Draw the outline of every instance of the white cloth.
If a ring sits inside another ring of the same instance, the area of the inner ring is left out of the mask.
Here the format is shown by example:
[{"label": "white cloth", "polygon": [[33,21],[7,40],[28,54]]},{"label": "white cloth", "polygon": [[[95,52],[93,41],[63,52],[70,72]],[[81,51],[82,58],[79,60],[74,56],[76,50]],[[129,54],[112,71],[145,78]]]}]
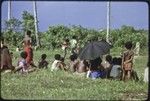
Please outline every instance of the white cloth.
[{"label": "white cloth", "polygon": [[91,71],[89,70],[88,69],[86,77],[89,78],[90,76]]},{"label": "white cloth", "polygon": [[116,77],[119,75],[119,68],[121,68],[121,66],[119,65],[113,65],[112,70],[111,68],[110,76],[115,78]]},{"label": "white cloth", "polygon": [[148,72],[148,68],[149,67],[145,68],[144,73],[144,82],[148,82],[149,78],[148,79],[149,75]]},{"label": "white cloth", "polygon": [[77,41],[78,40],[73,39],[69,42],[71,43],[71,48],[72,48],[76,47]]},{"label": "white cloth", "polygon": [[59,68],[57,64],[62,61],[56,60],[52,63],[51,71],[52,71],[56,70],[56,72]]}]

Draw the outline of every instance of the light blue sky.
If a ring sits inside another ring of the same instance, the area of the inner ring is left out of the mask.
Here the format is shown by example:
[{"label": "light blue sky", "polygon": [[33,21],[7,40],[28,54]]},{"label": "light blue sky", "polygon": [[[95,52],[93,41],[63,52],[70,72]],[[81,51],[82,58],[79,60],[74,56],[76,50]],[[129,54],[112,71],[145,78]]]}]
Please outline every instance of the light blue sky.
[{"label": "light blue sky", "polygon": [[[80,25],[87,28],[101,29],[106,29],[106,23],[107,23],[106,19],[107,3],[105,2],[85,2],[81,1],[63,2],[38,1],[37,4],[38,10],[39,30],[42,31],[46,31],[48,28],[48,26],[60,24],[67,25]],[[148,29],[148,4],[145,2],[111,2],[111,28],[119,28],[123,25],[127,25],[135,27],[137,29]],[[12,4],[12,16],[16,18],[21,20],[22,11],[26,10],[31,13],[33,14],[33,12],[32,1],[13,1]],[[4,24],[4,20],[7,20],[7,9],[8,11],[7,5],[7,1],[6,1],[2,3],[2,24]]]}]

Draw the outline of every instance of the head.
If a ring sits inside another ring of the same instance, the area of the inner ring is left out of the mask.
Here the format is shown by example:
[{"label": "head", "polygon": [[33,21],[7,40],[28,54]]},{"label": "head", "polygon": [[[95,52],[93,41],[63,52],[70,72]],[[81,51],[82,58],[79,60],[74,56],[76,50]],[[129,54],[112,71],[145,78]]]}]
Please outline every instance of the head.
[{"label": "head", "polygon": [[30,37],[31,35],[31,31],[29,30],[27,30],[26,35]]},{"label": "head", "polygon": [[47,56],[46,54],[42,54],[41,57],[42,60],[45,60]]},{"label": "head", "polygon": [[113,65],[118,65],[118,61],[117,57],[114,57],[112,61]]},{"label": "head", "polygon": [[61,59],[61,55],[59,54],[55,54],[55,58],[54,56],[55,60],[60,60]]},{"label": "head", "polygon": [[90,60],[90,63],[92,68],[96,68],[101,65],[102,61],[103,60],[99,57],[93,60]]},{"label": "head", "polygon": [[112,62],[112,56],[111,55],[107,55],[106,57],[106,61],[110,63]]},{"label": "head", "polygon": [[126,42],[125,44],[125,48],[129,50],[133,49],[132,48],[132,42],[128,41],[130,42]]},{"label": "head", "polygon": [[26,59],[27,57],[27,52],[24,51],[20,53],[21,58]]},{"label": "head", "polygon": [[76,38],[75,34],[73,37],[72,35],[72,39],[76,39]]},{"label": "head", "polygon": [[123,58],[119,57],[117,59],[117,64],[120,65],[122,64],[122,59]]},{"label": "head", "polygon": [[75,61],[77,59],[77,55],[74,54],[70,56],[70,60],[73,61]]}]

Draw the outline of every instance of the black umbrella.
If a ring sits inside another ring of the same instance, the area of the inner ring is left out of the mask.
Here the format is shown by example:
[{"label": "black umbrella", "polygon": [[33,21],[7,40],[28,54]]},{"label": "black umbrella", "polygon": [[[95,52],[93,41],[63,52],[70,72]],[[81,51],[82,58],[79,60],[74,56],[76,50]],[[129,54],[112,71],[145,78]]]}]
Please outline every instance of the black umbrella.
[{"label": "black umbrella", "polygon": [[112,46],[108,43],[105,41],[95,41],[91,42],[86,45],[85,44],[85,48],[84,46],[81,51],[79,53],[79,57],[82,61],[84,59],[91,60],[96,59],[96,58],[106,54],[109,53],[110,49]]}]

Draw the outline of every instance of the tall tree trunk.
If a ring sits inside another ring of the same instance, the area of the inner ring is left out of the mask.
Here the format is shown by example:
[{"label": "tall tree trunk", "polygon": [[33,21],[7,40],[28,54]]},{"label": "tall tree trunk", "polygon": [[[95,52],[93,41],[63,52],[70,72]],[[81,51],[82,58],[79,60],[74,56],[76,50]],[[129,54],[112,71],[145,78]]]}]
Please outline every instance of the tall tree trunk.
[{"label": "tall tree trunk", "polygon": [[8,22],[11,18],[11,0],[9,0],[8,3]]},{"label": "tall tree trunk", "polygon": [[[8,3],[8,22],[11,18],[11,0],[9,0]],[[8,29],[10,29],[11,31],[12,27],[12,23]]]},{"label": "tall tree trunk", "polygon": [[108,0],[107,5],[107,29],[106,40],[109,44],[109,40],[110,28],[110,2]]},{"label": "tall tree trunk", "polygon": [[40,41],[38,33],[38,26],[37,13],[37,8],[36,1],[33,1],[33,7],[34,15],[34,19],[35,31],[36,41],[37,47],[38,47],[42,46],[40,45]]}]

